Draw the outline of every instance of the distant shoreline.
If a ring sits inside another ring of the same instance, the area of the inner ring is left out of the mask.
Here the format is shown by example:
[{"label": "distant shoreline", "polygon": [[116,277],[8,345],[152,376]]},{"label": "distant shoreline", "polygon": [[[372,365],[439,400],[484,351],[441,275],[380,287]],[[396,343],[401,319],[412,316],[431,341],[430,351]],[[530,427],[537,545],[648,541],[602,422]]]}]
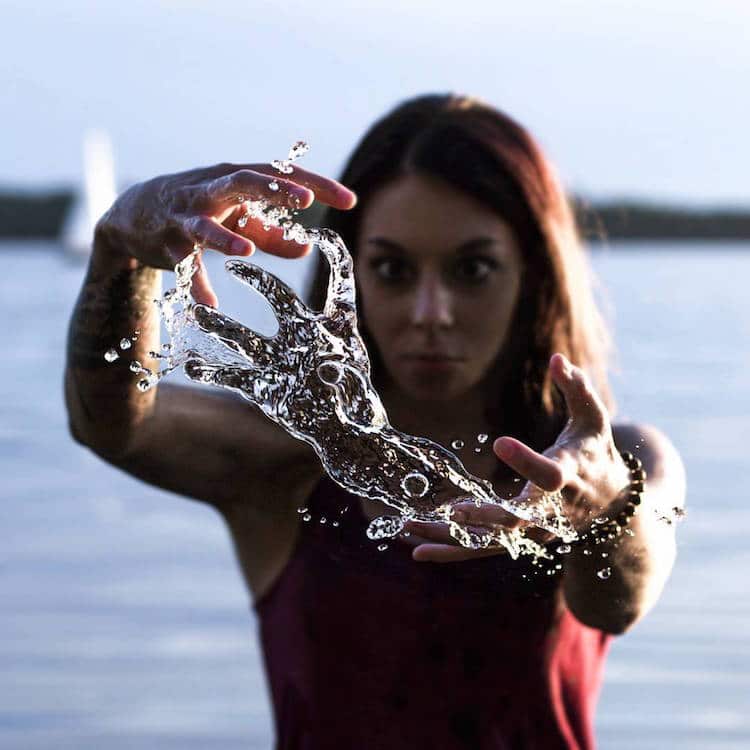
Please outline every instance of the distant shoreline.
[{"label": "distant shoreline", "polygon": [[[750,240],[750,209],[693,208],[665,205],[647,201],[611,201],[603,202],[573,198],[576,216],[583,235],[588,241],[638,241]],[[58,239],[74,199],[74,191],[67,189],[48,191],[18,191],[10,189],[0,190],[0,239]]]}]

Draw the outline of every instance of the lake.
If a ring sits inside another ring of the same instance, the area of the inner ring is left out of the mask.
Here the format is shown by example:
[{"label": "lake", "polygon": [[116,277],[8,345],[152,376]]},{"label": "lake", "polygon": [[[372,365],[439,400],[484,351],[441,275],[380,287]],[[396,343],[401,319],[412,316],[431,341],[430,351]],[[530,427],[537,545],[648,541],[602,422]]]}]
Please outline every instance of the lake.
[{"label": "lake", "polygon": [[[62,375],[67,323],[84,271],[50,243],[1,243],[0,306],[5,364],[0,382],[0,453],[2,534],[0,548],[0,748],[100,750],[186,750],[259,750],[271,747],[272,724],[253,617],[225,529],[214,510],[141,484],[101,462],[69,438],[62,398]],[[686,244],[639,244],[594,250],[593,263],[612,307],[620,370],[613,382],[621,418],[650,422],[667,432],[681,452],[688,471],[688,515],[678,529],[678,560],[668,587],[653,613],[612,646],[596,729],[603,750],[745,750],[750,744],[750,603],[746,576],[750,565],[747,443],[750,436],[750,244]],[[262,330],[274,328],[266,305],[226,276],[216,261],[209,263],[223,309]],[[263,257],[263,264],[297,287],[310,269],[307,262]]]}]

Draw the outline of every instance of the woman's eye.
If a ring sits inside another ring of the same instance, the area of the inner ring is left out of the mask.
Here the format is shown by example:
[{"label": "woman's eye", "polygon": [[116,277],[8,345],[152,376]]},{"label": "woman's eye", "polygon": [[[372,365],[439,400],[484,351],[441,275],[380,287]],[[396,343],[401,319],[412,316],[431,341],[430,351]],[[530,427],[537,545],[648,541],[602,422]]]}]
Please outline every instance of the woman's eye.
[{"label": "woman's eye", "polygon": [[494,260],[482,257],[471,257],[460,260],[455,269],[457,278],[462,281],[473,282],[477,282],[482,281],[488,277],[492,271],[496,269],[498,265]]},{"label": "woman's eye", "polygon": [[409,270],[408,265],[402,260],[395,258],[382,258],[371,261],[371,267],[382,281],[393,282],[403,281],[408,278]]}]

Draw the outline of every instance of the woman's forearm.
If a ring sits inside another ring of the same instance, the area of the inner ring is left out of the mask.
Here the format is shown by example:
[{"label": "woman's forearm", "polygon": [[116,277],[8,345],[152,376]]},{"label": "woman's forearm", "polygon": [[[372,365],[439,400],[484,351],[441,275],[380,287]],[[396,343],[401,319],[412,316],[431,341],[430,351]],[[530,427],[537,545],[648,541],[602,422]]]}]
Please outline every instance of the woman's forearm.
[{"label": "woman's forearm", "polygon": [[656,602],[671,571],[675,557],[675,541],[674,526],[659,520],[654,510],[654,493],[644,493],[639,516],[632,519],[629,528],[633,535],[623,534],[615,540],[598,544],[586,543],[576,548],[565,561],[563,592],[568,609],[584,624],[615,634],[623,633],[638,621]]},{"label": "woman's forearm", "polygon": [[[571,612],[584,624],[612,633],[623,633],[648,612],[657,600],[672,570],[676,554],[674,507],[683,508],[685,489],[684,470],[679,456],[669,441],[658,432],[654,431],[646,434],[638,452],[648,476],[637,515],[631,518],[628,528],[615,539],[596,544],[588,540],[575,547],[565,562],[563,585],[564,598]],[[625,500],[620,498],[615,501],[606,515],[614,519],[623,508]]]},{"label": "woman's forearm", "polygon": [[[125,450],[134,429],[153,409],[156,389],[143,393],[136,388],[138,377],[129,368],[130,361],[136,360],[149,367],[149,352],[159,350],[159,316],[153,300],[160,296],[161,272],[138,262],[97,232],[89,267],[69,325],[65,379],[65,396],[71,432],[76,439],[102,454],[115,455]],[[120,359],[108,363],[104,353],[113,348],[117,350]],[[134,339],[129,349],[121,350],[119,344],[123,338]]]}]

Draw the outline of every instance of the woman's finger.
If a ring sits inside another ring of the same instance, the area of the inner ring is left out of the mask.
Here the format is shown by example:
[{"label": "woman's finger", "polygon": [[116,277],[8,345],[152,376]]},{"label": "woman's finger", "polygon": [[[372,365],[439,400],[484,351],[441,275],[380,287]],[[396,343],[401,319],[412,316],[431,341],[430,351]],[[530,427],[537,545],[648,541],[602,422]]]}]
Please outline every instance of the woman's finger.
[{"label": "woman's finger", "polygon": [[502,547],[495,547],[488,549],[473,549],[448,545],[427,543],[416,546],[412,552],[412,557],[415,561],[424,562],[449,563],[495,556],[499,554],[505,554],[506,550]]},{"label": "woman's finger", "polygon": [[300,258],[306,256],[312,248],[312,243],[301,244],[293,240],[284,239],[284,229],[271,226],[266,230],[261,222],[255,219],[248,219],[246,225],[240,229],[242,235],[250,239],[265,252],[284,258]]},{"label": "woman's finger", "polygon": [[218,307],[218,299],[214,291],[207,272],[201,255],[198,254],[195,265],[196,269],[191,280],[191,294],[196,303],[204,304],[213,308]]},{"label": "woman's finger", "polygon": [[217,177],[206,186],[206,199],[216,208],[223,208],[245,200],[263,200],[269,203],[295,209],[309,207],[316,196],[311,189],[290,180],[247,169],[242,169],[235,172]]},{"label": "woman's finger", "polygon": [[472,500],[468,500],[457,503],[452,506],[454,520],[463,525],[469,524],[480,525],[501,525],[506,528],[513,529],[524,525],[523,521],[498,505],[493,503],[482,503],[478,505]]},{"label": "woman's finger", "polygon": [[254,251],[255,247],[253,242],[249,239],[229,230],[212,217],[203,215],[187,217],[182,224],[182,228],[195,244],[230,255],[250,256]]},{"label": "woman's finger", "polygon": [[546,491],[553,492],[561,490],[574,476],[574,468],[569,460],[554,460],[535,451],[520,441],[510,437],[504,436],[497,439],[493,445],[493,450],[501,460],[535,485]]},{"label": "woman's finger", "polygon": [[447,544],[455,543],[449,532],[448,525],[444,523],[438,522],[407,521],[404,526],[404,530],[414,534],[422,538],[437,542],[441,542]]},{"label": "woman's finger", "polygon": [[[284,179],[307,187],[315,193],[315,199],[334,208],[345,210],[353,208],[357,202],[356,194],[337,181],[308,171],[293,165],[293,172]],[[271,165],[254,165],[253,170],[277,178],[279,174]]]},{"label": "woman's finger", "polygon": [[554,382],[562,392],[571,418],[575,421],[583,423],[600,432],[606,426],[608,419],[606,408],[593,387],[586,373],[581,368],[575,367],[563,354],[555,353],[550,360],[550,373]]}]

